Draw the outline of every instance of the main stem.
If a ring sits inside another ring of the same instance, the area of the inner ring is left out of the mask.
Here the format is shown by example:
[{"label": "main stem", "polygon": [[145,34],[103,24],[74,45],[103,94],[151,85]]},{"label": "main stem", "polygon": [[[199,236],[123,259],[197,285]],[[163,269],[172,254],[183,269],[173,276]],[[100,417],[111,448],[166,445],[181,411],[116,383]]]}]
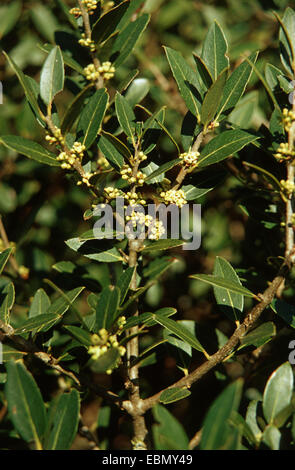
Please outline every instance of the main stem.
[{"label": "main stem", "polygon": [[[127,388],[129,392],[130,407],[128,411],[133,416],[134,436],[132,441],[134,450],[146,450],[147,448],[145,442],[144,443],[147,434],[147,430],[143,413],[141,406],[142,401],[140,397],[139,378],[139,368],[137,364],[133,364],[138,357],[139,353],[138,330],[138,326],[135,326],[129,330],[129,333],[132,337],[127,344],[127,367],[128,375]],[[138,251],[141,245],[141,240],[129,240],[129,267],[135,268],[132,280],[130,286],[131,291],[135,292],[136,288],[136,271],[138,256]],[[133,316],[138,316],[138,300],[136,299],[133,304]]]}]

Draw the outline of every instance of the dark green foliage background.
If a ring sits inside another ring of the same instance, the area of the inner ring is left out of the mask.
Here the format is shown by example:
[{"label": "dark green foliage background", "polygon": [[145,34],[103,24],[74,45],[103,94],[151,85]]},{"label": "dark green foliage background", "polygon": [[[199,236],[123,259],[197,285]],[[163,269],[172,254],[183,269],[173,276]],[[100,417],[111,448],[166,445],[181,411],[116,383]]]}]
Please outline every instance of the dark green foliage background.
[{"label": "dark green foliage background", "polygon": [[[217,347],[216,327],[229,337],[234,327],[216,304],[211,286],[187,277],[195,272],[212,273],[216,255],[226,258],[234,267],[245,285],[255,293],[265,290],[267,280],[271,280],[278,269],[277,258],[283,254],[283,233],[276,215],[269,212],[270,198],[259,190],[259,177],[254,175],[246,188],[236,177],[230,165],[221,162],[213,171],[225,173],[221,184],[198,201],[202,204],[202,246],[195,252],[172,249],[168,255],[178,260],[157,285],[147,291],[142,304],[142,313],[172,306],[177,308],[176,320],[196,320],[206,341],[208,353],[213,353]],[[44,279],[50,279],[63,290],[70,290],[81,285],[87,286],[75,305],[82,314],[89,310],[87,299],[88,289],[97,294],[120,273],[120,265],[111,269],[109,264],[91,263],[68,248],[64,241],[77,236],[89,229],[89,223],[82,220],[84,211],[89,208],[89,200],[85,191],[58,169],[36,163],[0,145],[0,209],[8,236],[18,246],[15,255],[19,264],[30,268],[29,280],[15,280],[16,301],[12,314],[16,323],[24,321],[34,293],[41,287],[51,296],[55,294]],[[278,23],[272,11],[281,15],[287,6],[295,7],[295,2],[246,0],[237,1],[147,0],[145,10],[151,14],[151,21],[134,52],[119,70],[114,82],[114,88],[132,69],[139,68],[139,77],[149,79],[150,91],[141,103],[153,112],[163,106],[167,106],[165,125],[179,144],[182,119],[187,111],[172,76],[162,45],[178,50],[191,62],[191,52],[199,53],[208,28],[216,18],[228,39],[231,67],[239,63],[244,54],[259,50],[258,69],[263,72],[266,62],[280,67],[278,48]],[[245,381],[240,411],[243,417],[249,400],[260,397],[270,374],[288,358],[288,344],[295,334],[283,321],[275,318],[279,334],[265,346],[260,356],[255,357],[247,350],[209,374],[193,389],[190,397],[169,406],[168,410],[181,422],[190,440],[201,426],[211,404],[227,384],[240,377]],[[38,47],[45,42],[52,42],[62,36],[57,31],[68,31],[68,23],[55,0],[24,0],[20,16],[7,33],[3,8],[14,1],[0,2],[0,47],[10,55],[25,73],[38,81],[41,67],[47,55]],[[15,134],[45,144],[43,131],[35,121],[16,76],[1,53],[0,58],[0,77],[4,91],[4,104],[0,106],[0,134]],[[98,435],[102,444],[115,449],[129,448],[130,423],[127,418],[117,421],[117,411],[113,411],[109,422],[107,416],[109,409],[90,393],[83,398],[82,414],[88,419],[91,412],[98,417]],[[156,363],[143,369],[142,395],[149,396],[182,376],[170,349],[164,348],[159,353]],[[256,130],[269,121],[272,110],[268,97],[257,75],[253,73],[247,90],[254,106],[241,117],[241,128]],[[240,152],[236,165],[242,169],[242,159],[275,172],[278,179],[285,177],[283,171],[274,161],[270,166],[267,154],[250,146]],[[46,401],[52,400],[59,383],[46,368],[34,361],[29,365]],[[27,445],[17,437],[7,415],[0,418],[0,448],[23,448]],[[161,153],[161,163],[177,158],[175,148],[167,136],[162,135],[157,152]],[[68,81],[67,90],[56,100],[60,110],[66,109],[76,90],[74,81]],[[77,266],[73,274],[60,274],[53,266],[60,261],[73,261]],[[291,305],[294,301],[294,271],[284,297]],[[113,378],[113,388],[119,390],[123,383],[119,374]],[[86,440],[79,438],[74,441],[74,448],[87,448]],[[98,375],[95,380],[109,387],[112,379]],[[282,446],[291,447],[288,428],[284,435]],[[270,308],[264,313],[264,321],[273,319],[275,315]],[[148,416],[150,425],[156,421],[158,410]],[[0,412],[5,403],[4,395],[0,390]],[[163,423],[173,425],[164,411]],[[73,318],[69,312],[64,321],[69,325]],[[247,309],[253,305],[253,299],[245,299]],[[0,370],[0,383],[5,380],[3,366]],[[201,358],[195,355],[192,364],[197,366]],[[146,347],[152,339],[148,336],[144,339]],[[75,5],[69,0],[67,6]]]}]

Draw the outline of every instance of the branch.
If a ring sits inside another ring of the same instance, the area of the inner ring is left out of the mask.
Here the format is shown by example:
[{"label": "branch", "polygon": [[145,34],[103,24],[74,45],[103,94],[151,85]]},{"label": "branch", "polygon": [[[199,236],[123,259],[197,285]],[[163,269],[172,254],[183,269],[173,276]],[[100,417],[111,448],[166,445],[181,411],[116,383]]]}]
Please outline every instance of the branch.
[{"label": "branch", "polygon": [[158,403],[162,392],[175,387],[185,387],[189,388],[211,370],[225,360],[229,354],[233,351],[259,318],[262,313],[270,304],[275,296],[277,291],[281,284],[285,279],[291,266],[291,256],[285,261],[277,275],[261,296],[261,302],[252,308],[245,318],[243,322],[235,331],[225,345],[214,354],[203,364],[188,375],[161,391],[141,402],[141,406],[144,411],[146,411]]}]

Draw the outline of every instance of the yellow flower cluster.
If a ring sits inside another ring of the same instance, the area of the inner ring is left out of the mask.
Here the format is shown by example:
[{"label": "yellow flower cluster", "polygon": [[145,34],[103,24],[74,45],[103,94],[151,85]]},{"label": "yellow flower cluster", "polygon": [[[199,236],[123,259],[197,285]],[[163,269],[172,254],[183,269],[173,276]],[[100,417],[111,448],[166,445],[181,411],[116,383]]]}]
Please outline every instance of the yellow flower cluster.
[{"label": "yellow flower cluster", "polygon": [[[88,13],[91,15],[93,14],[98,5],[98,0],[82,0],[82,3],[85,7]],[[81,16],[82,14],[81,10],[78,8],[71,8],[69,12],[75,16],[77,18]]]},{"label": "yellow flower cluster", "polygon": [[142,171],[137,171],[136,177],[132,175],[133,171],[132,168],[127,165],[123,165],[123,166],[120,172],[122,177],[122,179],[127,180],[129,184],[134,184],[135,182],[138,186],[142,186],[143,185],[146,178],[146,175],[141,172]]},{"label": "yellow flower cluster", "polygon": [[140,163],[148,159],[147,155],[145,155],[143,151],[141,151],[136,155],[136,159],[135,157],[132,157],[130,158],[131,164]]},{"label": "yellow flower cluster", "polygon": [[174,204],[181,208],[181,207],[187,203],[184,192],[183,190],[176,190],[172,189],[165,192],[161,192],[160,195],[164,200],[166,204]]},{"label": "yellow flower cluster", "polygon": [[186,166],[191,167],[195,167],[198,163],[198,158],[200,155],[201,154],[197,151],[192,151],[190,148],[189,151],[181,154],[180,153],[179,157],[183,162]]},{"label": "yellow flower cluster", "polygon": [[144,213],[140,212],[133,211],[131,215],[132,216],[126,216],[126,220],[131,222],[134,228],[140,225],[144,226],[148,228],[148,238],[152,240],[158,240],[161,236],[165,234],[165,229],[163,223],[149,215],[145,215]]},{"label": "yellow flower cluster", "polygon": [[81,162],[82,159],[85,151],[86,147],[79,142],[74,142],[74,143],[68,154],[68,153],[64,151],[59,154],[57,158],[58,161],[62,161],[61,168],[66,169],[71,169],[74,165],[77,160]]},{"label": "yellow flower cluster", "polygon": [[110,168],[109,162],[108,161],[104,156],[100,156],[97,160],[97,164],[100,169],[102,170],[106,170],[106,169]]},{"label": "yellow flower cluster", "polygon": [[295,156],[295,150],[291,151],[288,143],[281,143],[278,148],[275,155],[273,156],[279,160],[289,159]]},{"label": "yellow flower cluster", "polygon": [[129,204],[132,205],[140,204],[141,205],[145,205],[146,203],[146,201],[140,193],[137,193],[133,191],[127,191],[129,192],[125,193],[124,197]]},{"label": "yellow flower cluster", "polygon": [[85,33],[82,33],[82,38],[78,41],[80,45],[84,46],[89,48],[91,52],[95,52],[96,48],[95,44],[93,40],[89,38],[86,38],[86,37]]},{"label": "yellow flower cluster", "polygon": [[295,113],[293,110],[289,110],[286,108],[284,108],[283,111],[283,124],[286,131],[287,132],[289,132],[293,123],[295,122]]},{"label": "yellow flower cluster", "polygon": [[282,180],[281,179],[280,183],[283,191],[288,197],[292,195],[295,190],[295,183],[290,181]]},{"label": "yellow flower cluster", "polygon": [[145,225],[147,228],[151,223],[153,219],[152,218],[152,217],[141,212],[133,211],[131,215],[132,216],[126,216],[126,220],[132,222],[133,227],[135,227],[139,224],[140,225]]},{"label": "yellow flower cluster", "polygon": [[152,223],[150,224],[148,232],[148,238],[152,240],[158,240],[162,237],[161,236],[165,234],[165,229],[163,224],[162,221],[161,221],[154,219]]},{"label": "yellow flower cluster", "polygon": [[[120,357],[124,356],[126,352],[126,348],[120,345],[117,338],[117,334],[111,334],[104,328],[99,330],[98,334],[92,334],[91,339],[92,345],[88,347],[88,352],[93,360],[97,360],[111,348],[115,348],[118,350]],[[117,321],[117,325],[119,330],[119,335],[126,322],[126,317],[119,317],[121,318]],[[106,373],[111,373],[112,371],[110,370]]]},{"label": "yellow flower cluster", "polygon": [[79,186],[83,184],[83,183],[87,185],[89,188],[91,185],[90,180],[93,175],[94,177],[94,173],[88,172],[87,172],[83,174],[82,179],[77,182],[78,187]]},{"label": "yellow flower cluster", "polygon": [[112,187],[106,187],[105,186],[104,191],[109,199],[114,199],[121,196],[122,194],[122,193],[119,189]]},{"label": "yellow flower cluster", "polygon": [[115,74],[115,68],[111,63],[111,62],[106,61],[108,62],[103,62],[98,68],[97,70],[94,64],[90,64],[86,67],[84,68],[84,72],[87,80],[94,82],[95,82],[101,77],[105,80],[110,80]]},{"label": "yellow flower cluster", "polygon": [[49,142],[51,146],[52,145],[59,144],[63,145],[65,144],[65,140],[63,136],[62,137],[61,129],[55,127],[53,134],[53,136],[52,136],[48,134],[45,136],[45,140]]}]

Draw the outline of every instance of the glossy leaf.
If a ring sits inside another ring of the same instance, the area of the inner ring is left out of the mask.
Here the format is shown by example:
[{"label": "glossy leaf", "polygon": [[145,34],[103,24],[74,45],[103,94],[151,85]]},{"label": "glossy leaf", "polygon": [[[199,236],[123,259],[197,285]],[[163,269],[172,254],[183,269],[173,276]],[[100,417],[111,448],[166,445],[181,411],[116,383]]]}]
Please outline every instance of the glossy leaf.
[{"label": "glossy leaf", "polygon": [[[232,111],[243,95],[252,73],[252,68],[250,64],[245,60],[236,68],[228,79],[224,87],[223,93],[217,116],[218,120],[218,117],[223,114],[227,114]],[[255,53],[249,56],[254,65],[256,61],[259,53]]]},{"label": "glossy leaf", "polygon": [[126,98],[121,95],[117,92],[115,100],[116,114],[118,118],[120,125],[127,136],[132,140],[133,144],[135,144],[134,135],[136,118],[132,108]]},{"label": "glossy leaf", "polygon": [[121,305],[124,301],[128,293],[133,276],[135,271],[135,267],[128,267],[124,272],[119,278],[117,284],[115,285],[119,288],[120,292],[120,303]]},{"label": "glossy leaf", "polygon": [[10,322],[10,312],[14,304],[15,298],[15,291],[14,286],[12,282],[9,282],[0,287],[0,320],[4,322],[5,324],[9,324]]},{"label": "glossy leaf", "polygon": [[112,326],[118,315],[117,315],[120,299],[120,291],[118,287],[111,286],[104,288],[100,295],[98,303],[96,309],[96,329],[99,330],[102,328],[108,329]]},{"label": "glossy leaf", "polygon": [[29,313],[29,317],[31,318],[40,315],[44,314],[48,309],[49,308],[51,303],[49,298],[46,293],[42,288],[41,288],[36,291],[36,292],[30,306]]},{"label": "glossy leaf", "polygon": [[259,403],[261,403],[257,400],[252,400],[249,404],[247,409],[246,416],[246,422],[250,428],[257,442],[259,442],[260,441],[262,436],[262,432],[257,423],[257,409]]},{"label": "glossy leaf", "polygon": [[294,71],[295,49],[295,41],[294,37],[295,33],[295,13],[292,8],[287,8],[281,21],[281,26],[279,35],[281,50],[281,61],[283,65],[289,74],[293,77]]},{"label": "glossy leaf", "polygon": [[45,62],[41,71],[40,80],[40,95],[46,105],[51,105],[54,98],[57,94],[63,90],[64,84],[64,64],[63,59],[60,48],[57,46],[52,49],[47,58]]},{"label": "glossy leaf", "polygon": [[278,315],[289,325],[294,328],[295,328],[295,307],[280,299],[274,299],[272,303],[271,302],[271,307],[277,315]]},{"label": "glossy leaf", "polygon": [[124,163],[124,159],[122,155],[114,145],[108,138],[103,135],[100,135],[98,143],[98,147],[113,168],[114,167],[118,172]]},{"label": "glossy leaf", "polygon": [[41,331],[50,329],[57,321],[61,319],[60,315],[51,313],[45,314],[47,313],[39,315],[38,315],[31,318],[25,321],[19,326],[15,330],[15,334],[21,334],[34,331],[39,332]]},{"label": "glossy leaf", "polygon": [[250,143],[255,142],[259,137],[246,132],[241,130],[227,130],[211,140],[203,149],[199,158],[199,167],[204,167],[213,164],[217,163],[223,160],[237,152]]},{"label": "glossy leaf", "polygon": [[236,450],[235,446],[236,434],[238,434],[229,423],[229,421],[235,411],[237,411],[240,403],[242,389],[243,383],[241,379],[238,380],[226,387],[225,389],[211,405],[204,421],[200,446],[202,450]]},{"label": "glossy leaf", "polygon": [[46,421],[45,412],[45,408],[40,391],[35,381],[30,373],[26,369],[22,363],[18,362],[9,362],[7,365],[7,381],[5,390],[7,399],[10,418],[18,432],[25,441],[30,442],[35,442],[37,450],[42,450],[41,441],[45,428]]},{"label": "glossy leaf", "polygon": [[152,409],[154,418],[158,424],[154,424],[152,429],[153,431],[153,436],[155,444],[155,450],[183,450],[188,449],[189,440],[181,423],[169,412],[167,408],[162,405],[158,404]]},{"label": "glossy leaf", "polygon": [[199,280],[207,283],[215,287],[220,288],[227,289],[228,291],[248,297],[254,297],[254,294],[246,288],[239,284],[240,283],[230,281],[218,276],[202,274],[196,274],[190,276],[191,278]]},{"label": "glossy leaf", "polygon": [[115,33],[120,22],[124,14],[128,8],[130,4],[130,0],[128,0],[121,3],[105,13],[99,18],[93,26],[92,31],[92,40],[97,43],[103,42],[111,35]]},{"label": "glossy leaf", "polygon": [[175,387],[169,389],[162,392],[160,396],[160,402],[164,404],[169,404],[183,399],[191,395],[191,392],[186,388]]},{"label": "glossy leaf", "polygon": [[178,158],[177,158],[162,165],[150,174],[149,175],[146,179],[145,181],[147,182],[151,182],[155,178],[165,173],[181,162],[182,161]]},{"label": "glossy leaf", "polygon": [[78,327],[71,325],[67,325],[63,327],[70,333],[71,337],[72,336],[78,341],[85,346],[88,347],[93,343],[91,341],[91,337],[90,333],[84,330],[80,327]]},{"label": "glossy leaf", "polygon": [[[235,293],[223,288],[214,287],[214,294],[217,302],[223,312],[232,320],[236,321],[240,318],[240,314],[243,310],[244,302],[244,296],[241,294]],[[237,274],[228,261],[221,257],[216,257],[213,274],[218,277],[223,278],[228,281],[232,282],[236,284],[242,285],[240,280]]]},{"label": "glossy leaf", "polygon": [[199,80],[196,73],[192,69],[186,62],[180,53],[170,48],[166,47],[165,46],[165,50],[170,67],[179,89],[181,95],[191,113],[199,119],[200,117],[201,90],[202,88]]},{"label": "glossy leaf", "polygon": [[273,423],[275,418],[283,409],[289,405],[292,397],[293,387],[293,373],[292,368],[289,362],[286,362],[276,369],[271,375],[266,385],[263,396],[263,411],[265,418],[269,424]]},{"label": "glossy leaf", "polygon": [[69,131],[81,112],[83,106],[86,98],[90,92],[91,88],[91,85],[85,87],[78,93],[70,104],[67,108],[62,120],[61,125],[61,130],[62,134],[66,134]]},{"label": "glossy leaf", "polygon": [[72,443],[76,435],[78,427],[80,402],[79,404],[79,394],[75,389],[70,392],[61,394],[54,410],[54,415],[51,422],[52,426],[48,441],[46,444],[46,450],[69,450]]},{"label": "glossy leaf", "polygon": [[82,241],[78,238],[73,238],[66,241],[67,246],[75,251],[76,251],[88,258],[100,262],[107,262],[105,263],[114,262],[119,262],[123,260],[123,259],[116,247],[110,248],[109,244],[99,240],[99,244],[92,244],[92,242],[86,242]]},{"label": "glossy leaf", "polygon": [[117,38],[114,44],[112,49],[111,60],[114,64],[116,68],[123,64],[134,48],[140,37],[144,31],[149,21],[150,15],[144,14],[139,16],[136,20],[132,22],[119,33]]},{"label": "glossy leaf", "polygon": [[229,66],[229,62],[228,57],[226,57],[228,47],[227,42],[224,36],[223,32],[217,22],[213,22],[215,23],[210,27],[203,44],[202,52],[201,57],[205,63],[208,68],[213,79],[214,82],[223,70]]},{"label": "glossy leaf", "polygon": [[13,60],[10,56],[3,51],[3,52],[9,64],[16,74],[21,85],[25,93],[26,97],[32,108],[36,116],[38,116],[41,120],[41,122],[45,122],[43,120],[44,117],[41,112],[35,92],[32,86],[32,82],[29,77],[26,76]]},{"label": "glossy leaf", "polygon": [[2,274],[4,268],[12,252],[12,249],[10,248],[8,248],[6,249],[0,253],[0,274]]},{"label": "glossy leaf", "polygon": [[170,239],[172,240],[166,239],[168,240],[162,239],[164,240],[153,241],[149,243],[147,241],[142,251],[144,253],[156,251],[161,250],[165,250],[181,246],[185,244],[185,242],[181,240],[176,240]]},{"label": "glossy leaf", "polygon": [[96,139],[97,135],[100,131],[104,116],[107,108],[109,97],[105,88],[96,91],[94,95],[90,98],[83,110],[77,125],[77,137],[78,141],[82,143],[88,149]]},{"label": "glossy leaf", "polygon": [[19,136],[9,135],[5,135],[0,137],[0,144],[2,143],[4,146],[20,154],[24,155],[29,158],[48,165],[53,166],[58,166],[60,165],[56,158],[55,154],[47,150],[37,143]]},{"label": "glossy leaf", "polygon": [[278,428],[273,425],[268,425],[270,426],[267,426],[263,433],[262,439],[265,444],[272,450],[279,450],[280,448],[281,434]]},{"label": "glossy leaf", "polygon": [[256,348],[260,347],[265,344],[272,339],[272,338],[276,333],[276,328],[273,322],[266,322],[253,330],[241,339],[241,345],[239,349],[249,346],[255,346]]},{"label": "glossy leaf", "polygon": [[195,349],[199,351],[204,352],[204,348],[195,336],[185,327],[180,323],[174,321],[160,314],[154,314],[153,319],[178,337],[182,340],[186,342]]},{"label": "glossy leaf", "polygon": [[216,80],[211,86],[205,96],[205,98],[202,104],[201,111],[201,120],[202,124],[206,127],[214,118],[216,114],[222,95],[223,90],[227,79],[228,69],[226,68],[221,73]]}]

